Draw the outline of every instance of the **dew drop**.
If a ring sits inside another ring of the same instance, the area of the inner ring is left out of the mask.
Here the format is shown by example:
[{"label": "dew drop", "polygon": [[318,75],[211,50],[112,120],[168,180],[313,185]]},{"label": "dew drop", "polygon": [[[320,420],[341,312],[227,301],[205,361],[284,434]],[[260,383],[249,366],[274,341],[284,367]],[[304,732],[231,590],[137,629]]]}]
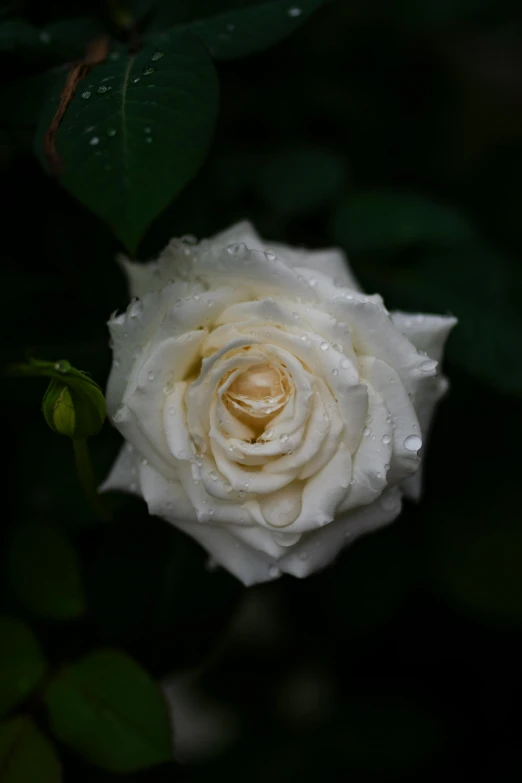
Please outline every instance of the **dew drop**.
[{"label": "dew drop", "polygon": [[300,317],[298,313],[297,312],[293,312],[293,317],[295,320],[299,320]]},{"label": "dew drop", "polygon": [[145,138],[145,142],[148,143],[152,143],[152,138],[151,136],[148,136]]},{"label": "dew drop", "polygon": [[329,346],[329,343],[325,341],[323,341],[320,346],[321,350],[325,351],[328,350]]},{"label": "dew drop", "polygon": [[145,127],[144,130],[145,134],[150,134],[152,131],[150,127]]},{"label": "dew drop", "polygon": [[164,52],[157,50],[159,51],[154,52],[151,58],[152,61],[157,61],[161,59],[164,55]]},{"label": "dew drop", "polygon": [[285,433],[280,436],[280,440],[282,443],[286,443],[289,439],[289,438],[288,434]]},{"label": "dew drop", "polygon": [[291,7],[288,11],[288,15],[293,18],[295,18],[299,17],[302,13],[302,9],[298,7]]},{"label": "dew drop", "polygon": [[97,89],[96,92],[99,94],[103,94],[107,92],[110,88],[104,85],[100,85]]},{"label": "dew drop", "polygon": [[332,371],[332,375],[337,376],[338,376],[339,372],[338,369],[334,368]]},{"label": "dew drop", "polygon": [[90,139],[89,143],[91,146],[95,146],[99,144],[99,137],[95,136]]},{"label": "dew drop", "polygon": [[115,136],[117,132],[115,128],[107,128],[106,132],[107,136],[112,137],[114,137]]},{"label": "dew drop", "polygon": [[141,77],[139,76],[137,76],[132,79],[132,82],[136,84],[137,83],[139,82]]},{"label": "dew drop", "polygon": [[209,476],[213,481],[217,481],[218,477],[218,475],[216,471],[211,471],[209,472]]},{"label": "dew drop", "polygon": [[385,444],[385,445],[390,443],[392,439],[390,435],[389,434],[385,434],[384,436],[383,434],[382,440],[381,438],[383,444]]},{"label": "dew drop", "polygon": [[155,374],[151,371],[149,371],[147,376],[149,381],[153,381],[155,377]]},{"label": "dew drop", "polygon": [[200,295],[196,294],[195,295],[194,293],[193,298],[195,301],[199,301],[200,299]]},{"label": "dew drop", "polygon": [[410,435],[405,439],[404,444],[405,449],[412,452],[416,452],[420,449],[422,445],[422,441],[420,437],[416,435]]},{"label": "dew drop", "polygon": [[275,579],[281,575],[281,571],[280,570],[277,566],[273,565],[271,566],[270,566],[268,570],[268,574],[271,579]]},{"label": "dew drop", "polygon": [[423,362],[419,365],[419,370],[423,372],[432,372],[437,366],[437,362],[438,361],[429,359]]},{"label": "dew drop", "polygon": [[81,96],[83,99],[87,99],[91,97],[91,91],[87,90],[81,94]]},{"label": "dew drop", "polygon": [[151,75],[155,71],[154,67],[150,66],[148,66],[144,68],[143,73],[145,75]]},{"label": "dew drop", "polygon": [[268,261],[275,261],[277,258],[276,254],[273,251],[267,250],[264,254]]},{"label": "dew drop", "polygon": [[341,368],[343,369],[347,369],[349,368],[351,364],[349,360],[347,359],[343,359],[340,364]]},{"label": "dew drop", "polygon": [[363,430],[363,433],[362,433],[364,437],[368,437],[369,436],[371,431],[369,427],[366,426]]}]

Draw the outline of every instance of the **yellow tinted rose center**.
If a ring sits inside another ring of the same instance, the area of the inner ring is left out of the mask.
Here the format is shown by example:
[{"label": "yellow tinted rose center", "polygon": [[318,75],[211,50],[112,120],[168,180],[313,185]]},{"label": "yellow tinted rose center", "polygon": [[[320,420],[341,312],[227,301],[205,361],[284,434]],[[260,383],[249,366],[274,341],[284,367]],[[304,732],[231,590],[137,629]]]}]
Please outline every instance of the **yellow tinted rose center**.
[{"label": "yellow tinted rose center", "polygon": [[267,364],[261,364],[250,367],[237,376],[224,395],[225,402],[230,411],[242,421],[252,427],[258,435],[263,432],[269,422],[284,405],[289,395],[289,382],[286,374],[282,368]]}]

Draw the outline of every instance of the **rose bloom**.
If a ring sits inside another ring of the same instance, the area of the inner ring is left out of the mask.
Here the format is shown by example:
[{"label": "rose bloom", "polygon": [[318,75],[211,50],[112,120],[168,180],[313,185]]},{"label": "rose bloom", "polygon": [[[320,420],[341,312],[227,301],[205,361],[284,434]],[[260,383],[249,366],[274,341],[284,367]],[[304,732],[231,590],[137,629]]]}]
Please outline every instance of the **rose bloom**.
[{"label": "rose bloom", "polygon": [[449,385],[438,369],[446,337],[456,321],[453,317],[388,313],[380,296],[363,294],[349,269],[344,254],[336,249],[313,251],[264,242],[245,221],[206,241],[172,240],[156,261],[145,265],[123,260],[133,299],[126,311],[109,320],[114,356],[107,392],[108,413],[126,441],[102,489],[122,490],[143,497],[150,511],[196,539],[218,563],[248,585],[279,577],[284,572],[301,578],[329,564],[345,545],[360,535],[392,521],[400,513],[402,496],[419,497],[420,467],[424,441],[435,406]]}]

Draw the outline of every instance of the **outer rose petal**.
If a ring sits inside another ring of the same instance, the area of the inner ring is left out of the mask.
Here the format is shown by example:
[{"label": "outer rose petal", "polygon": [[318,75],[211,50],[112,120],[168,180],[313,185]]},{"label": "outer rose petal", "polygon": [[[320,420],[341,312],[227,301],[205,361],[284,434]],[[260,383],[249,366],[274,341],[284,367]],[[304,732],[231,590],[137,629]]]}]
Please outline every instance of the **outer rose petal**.
[{"label": "outer rose petal", "polygon": [[[391,314],[392,321],[406,337],[419,349],[425,351],[432,360],[441,361],[446,340],[450,332],[457,323],[457,319],[452,316],[445,316],[404,313],[397,311]],[[445,377],[426,378],[419,390],[415,402],[415,406],[424,441],[427,438],[437,405],[446,393],[449,387],[449,383]],[[423,464],[422,462],[417,473],[403,482],[402,487],[407,498],[414,500],[419,500],[422,489]]]},{"label": "outer rose petal", "polygon": [[282,244],[263,240],[250,222],[245,220],[234,225],[229,229],[214,236],[211,241],[224,246],[236,243],[244,243],[251,250],[273,251],[280,259],[292,267],[305,267],[328,275],[338,281],[339,285],[350,287],[357,291],[361,290],[349,267],[347,259],[343,251],[337,248],[320,249],[316,251],[303,248],[295,248]]},{"label": "outer rose petal", "polygon": [[426,352],[430,358],[440,362],[442,356],[445,343],[450,332],[457,323],[457,319],[452,316],[445,316],[403,313],[399,311],[391,312],[391,319],[397,327],[417,348]]},{"label": "outer rose petal", "polygon": [[134,494],[141,496],[141,488],[139,484],[139,473],[141,456],[130,443],[126,443],[121,449],[109,474],[104,483],[100,486],[99,491],[101,492],[114,490]]}]

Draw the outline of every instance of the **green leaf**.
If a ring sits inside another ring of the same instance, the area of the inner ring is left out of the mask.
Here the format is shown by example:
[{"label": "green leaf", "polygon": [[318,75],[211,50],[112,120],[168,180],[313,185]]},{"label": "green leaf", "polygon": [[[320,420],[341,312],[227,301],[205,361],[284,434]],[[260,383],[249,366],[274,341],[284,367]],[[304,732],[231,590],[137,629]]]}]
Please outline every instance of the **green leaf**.
[{"label": "green leaf", "polygon": [[[194,176],[204,160],[212,138],[218,107],[218,79],[207,50],[195,36],[173,32],[165,37],[160,47],[150,45],[135,55],[125,55],[114,51],[106,62],[94,68],[80,84],[57,133],[57,150],[62,166],[61,183],[86,206],[110,225],[116,235],[131,251],[135,250],[148,225]],[[56,83],[53,100],[49,102],[40,119],[35,140],[36,152],[46,168],[43,140],[55,112],[64,78]]]},{"label": "green leaf", "polygon": [[123,773],[135,771],[172,760],[172,739],[167,709],[159,688],[144,670],[133,660],[120,651],[107,649],[96,651],[78,662],[63,669],[49,687],[45,699],[53,733],[64,743],[75,750],[92,763],[109,771]]},{"label": "green leaf", "polygon": [[25,524],[15,529],[10,543],[8,555],[8,566],[10,582],[15,595],[22,605],[36,614],[56,620],[67,620],[80,616],[85,610],[85,598],[79,563],[75,550],[65,534],[54,524],[35,522]]},{"label": "green leaf", "polygon": [[36,638],[30,628],[23,621],[7,616],[0,616],[0,717],[5,715],[27,698],[44,676],[47,666]]},{"label": "green leaf", "polygon": [[71,60],[85,56],[87,44],[94,38],[102,33],[103,29],[98,21],[88,18],[75,18],[56,22],[41,28],[37,28],[22,19],[11,19],[0,24],[0,51],[23,55],[34,55],[54,60]]},{"label": "green leaf", "polygon": [[346,199],[335,212],[332,221],[332,233],[335,239],[350,251],[395,251],[422,243],[450,244],[464,242],[473,238],[476,232],[468,219],[455,209],[418,194],[392,190],[368,188],[360,189]]},{"label": "green leaf", "polygon": [[0,780],[4,783],[59,783],[62,779],[60,764],[56,751],[51,743],[27,716],[20,716],[0,724]]},{"label": "green leaf", "polygon": [[265,202],[273,207],[274,211],[299,215],[319,209],[329,202],[343,185],[346,173],[346,163],[343,157],[330,150],[310,145],[303,145],[280,150],[266,156],[262,166],[257,169],[257,190]]},{"label": "green leaf", "polygon": [[213,57],[217,59],[230,59],[244,56],[261,51],[275,44],[289,35],[306,21],[313,12],[322,4],[324,0],[255,0],[183,0],[177,3],[165,3],[148,30],[148,37],[161,42],[166,34],[164,29],[189,30],[196,34],[204,41]]}]

